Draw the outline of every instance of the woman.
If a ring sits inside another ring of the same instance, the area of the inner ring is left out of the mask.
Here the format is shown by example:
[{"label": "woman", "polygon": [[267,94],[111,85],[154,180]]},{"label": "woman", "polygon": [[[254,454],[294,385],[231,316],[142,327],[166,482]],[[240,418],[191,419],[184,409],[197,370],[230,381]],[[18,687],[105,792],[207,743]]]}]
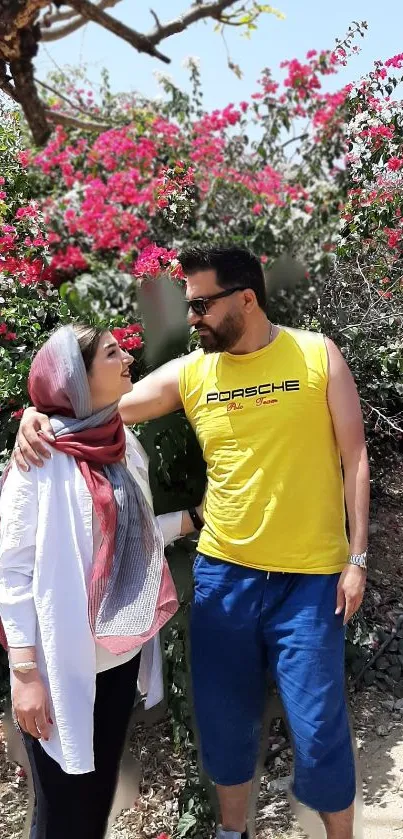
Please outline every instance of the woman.
[{"label": "woman", "polygon": [[176,593],[164,555],[164,544],[194,530],[189,512],[153,517],[144,453],[133,435],[125,431],[116,408],[120,397],[131,389],[130,370],[131,356],[121,350],[111,334],[91,327],[69,326],[57,330],[36,355],[29,375],[29,392],[33,405],[50,416],[56,440],[44,468],[22,473],[13,464],[6,475],[0,501],[0,611],[9,651],[14,714],[23,734],[33,774],[36,801],[30,839],[99,839],[104,835],[113,798],[125,737],[139,679],[149,707],[162,699],[161,662],[158,631],[177,610]]}]

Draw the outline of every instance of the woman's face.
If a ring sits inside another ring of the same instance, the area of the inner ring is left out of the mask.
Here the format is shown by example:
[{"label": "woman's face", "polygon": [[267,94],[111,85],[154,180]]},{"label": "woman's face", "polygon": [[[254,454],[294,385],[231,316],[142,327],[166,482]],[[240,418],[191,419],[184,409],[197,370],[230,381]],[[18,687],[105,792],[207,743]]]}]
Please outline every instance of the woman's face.
[{"label": "woman's face", "polygon": [[132,385],[130,374],[130,366],[133,362],[132,356],[120,348],[116,340],[110,332],[105,332],[101,336],[95,356],[88,374],[88,379],[92,399],[93,411],[98,410],[120,399],[122,395],[131,391]]}]

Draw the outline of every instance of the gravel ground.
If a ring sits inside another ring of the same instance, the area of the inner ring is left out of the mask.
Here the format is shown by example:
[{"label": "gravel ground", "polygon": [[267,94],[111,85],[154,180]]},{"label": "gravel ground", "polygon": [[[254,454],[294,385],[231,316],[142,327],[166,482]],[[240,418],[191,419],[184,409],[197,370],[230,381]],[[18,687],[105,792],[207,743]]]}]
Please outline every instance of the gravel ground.
[{"label": "gravel ground", "polygon": [[[178,820],[178,797],[185,784],[185,755],[173,750],[170,724],[164,721],[152,727],[137,725],[132,737],[132,765],[130,770],[126,769],[123,795],[126,799],[126,807],[129,802],[126,796],[134,798],[136,793],[139,760],[143,770],[143,777],[140,787],[140,793],[133,807],[117,818],[110,835],[110,839],[153,839],[161,833],[173,834]],[[291,752],[287,749],[274,761],[270,771],[264,771],[258,805],[257,832],[259,839],[273,838],[279,835],[284,836],[292,821],[287,803],[284,782],[278,779],[289,775],[291,768]],[[22,839],[25,818],[28,802],[28,793],[25,772],[18,765],[7,762],[4,738],[4,727],[0,722],[0,811],[1,839]]]}]

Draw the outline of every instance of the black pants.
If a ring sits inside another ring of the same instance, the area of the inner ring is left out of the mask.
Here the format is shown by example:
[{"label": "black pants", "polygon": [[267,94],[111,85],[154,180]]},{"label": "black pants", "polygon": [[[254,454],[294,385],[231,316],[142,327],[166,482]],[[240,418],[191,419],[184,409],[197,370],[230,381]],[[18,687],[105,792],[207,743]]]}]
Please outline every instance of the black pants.
[{"label": "black pants", "polygon": [[79,775],[66,774],[60,767],[43,749],[39,741],[24,732],[24,740],[32,770],[35,794],[35,805],[29,839],[103,839],[113,801],[125,738],[135,698],[140,654],[128,662],[99,674],[96,681],[96,695],[94,711],[94,749],[95,771]]}]

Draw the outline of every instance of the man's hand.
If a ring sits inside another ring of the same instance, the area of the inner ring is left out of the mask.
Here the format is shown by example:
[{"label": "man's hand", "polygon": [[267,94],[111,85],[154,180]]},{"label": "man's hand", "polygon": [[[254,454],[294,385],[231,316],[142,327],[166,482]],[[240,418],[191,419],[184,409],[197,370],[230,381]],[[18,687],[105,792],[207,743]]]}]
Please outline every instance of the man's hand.
[{"label": "man's hand", "polygon": [[45,444],[45,441],[52,443],[55,440],[51,424],[47,415],[38,412],[32,407],[25,410],[19,428],[16,445],[14,451],[15,460],[19,468],[24,471],[28,471],[30,465],[43,466],[43,458],[50,458],[51,455],[49,449]]},{"label": "man's hand", "polygon": [[49,740],[50,732],[50,726],[53,724],[50,718],[49,702],[47,693],[37,669],[25,674],[14,672],[13,679],[12,702],[15,716],[20,728],[34,737],[40,739]]},{"label": "man's hand", "polygon": [[337,588],[337,596],[336,615],[340,614],[345,608],[344,626],[359,608],[362,602],[365,590],[366,582],[366,571],[358,566],[348,564],[341,574]]}]

